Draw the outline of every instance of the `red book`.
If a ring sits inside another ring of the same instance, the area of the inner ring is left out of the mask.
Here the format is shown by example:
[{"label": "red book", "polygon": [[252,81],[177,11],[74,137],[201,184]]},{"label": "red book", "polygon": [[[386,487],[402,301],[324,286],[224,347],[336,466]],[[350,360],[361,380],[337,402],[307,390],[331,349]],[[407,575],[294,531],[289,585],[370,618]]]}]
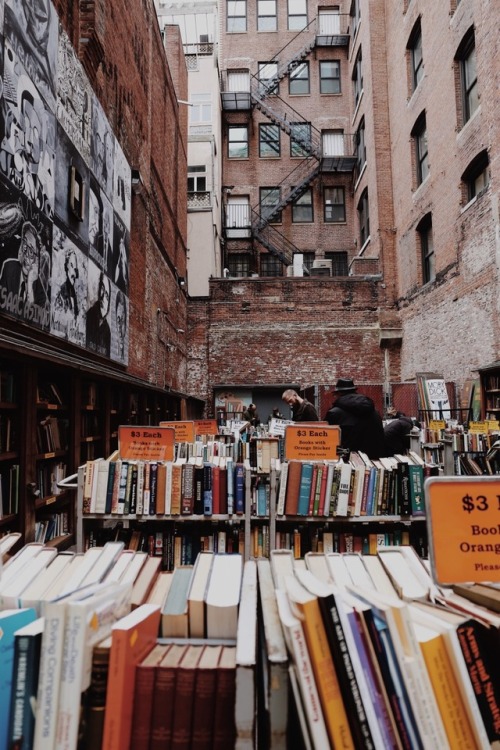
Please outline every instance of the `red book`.
[{"label": "red book", "polygon": [[314,504],[316,495],[318,474],[318,463],[313,464],[311,484],[309,499],[309,504],[308,515],[311,516],[313,515]]},{"label": "red book", "polygon": [[220,467],[219,497],[220,498],[219,503],[220,508],[219,512],[222,514],[228,514],[227,488],[227,467]]},{"label": "red book", "polygon": [[198,665],[195,688],[195,720],[192,731],[191,742],[191,750],[212,750],[213,744],[213,728],[217,687],[217,673],[222,647],[218,645],[206,645]]},{"label": "red book", "polygon": [[220,473],[221,471],[220,466],[212,465],[212,514],[216,515],[221,513],[220,506]]},{"label": "red book", "polygon": [[223,646],[218,668],[216,702],[214,714],[213,747],[219,750],[233,750],[235,745],[236,733],[234,718],[234,710],[228,710],[228,706],[234,709],[236,693],[236,646]]},{"label": "red book", "polygon": [[300,482],[301,478],[302,462],[297,460],[290,460],[288,466],[287,485],[285,499],[285,515],[297,515]]},{"label": "red book", "polygon": [[130,744],[136,667],[155,645],[159,630],[161,608],[156,605],[144,604],[116,622],[112,627],[112,636],[106,697],[106,706],[103,739],[103,746],[108,750],[128,750]]},{"label": "red book", "polygon": [[179,665],[188,647],[187,644],[173,644],[164,658],[157,668],[154,689],[149,750],[163,750],[170,745],[172,738],[173,714],[176,686],[176,679]]},{"label": "red book", "polygon": [[133,715],[132,719],[131,746],[135,750],[149,750],[151,726],[156,669],[170,648],[170,645],[162,644],[157,644],[143,660],[138,665],[136,670]]},{"label": "red book", "polygon": [[317,515],[324,515],[324,509],[326,497],[326,491],[327,487],[328,475],[330,468],[328,464],[324,464],[323,469],[320,488],[320,495],[318,511]]},{"label": "red book", "polygon": [[194,701],[197,666],[204,649],[204,645],[189,645],[177,669],[175,696],[173,710],[172,737],[170,747],[174,750],[190,750],[193,719],[198,721],[197,706],[195,715]]}]

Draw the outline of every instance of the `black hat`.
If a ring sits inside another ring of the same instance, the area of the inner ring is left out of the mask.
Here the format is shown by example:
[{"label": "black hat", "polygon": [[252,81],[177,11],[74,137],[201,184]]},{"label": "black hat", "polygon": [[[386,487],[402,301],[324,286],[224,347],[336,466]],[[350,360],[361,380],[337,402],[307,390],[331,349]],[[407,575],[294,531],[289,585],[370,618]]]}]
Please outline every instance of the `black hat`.
[{"label": "black hat", "polygon": [[334,389],[334,393],[341,392],[348,392],[357,390],[352,379],[339,378]]}]

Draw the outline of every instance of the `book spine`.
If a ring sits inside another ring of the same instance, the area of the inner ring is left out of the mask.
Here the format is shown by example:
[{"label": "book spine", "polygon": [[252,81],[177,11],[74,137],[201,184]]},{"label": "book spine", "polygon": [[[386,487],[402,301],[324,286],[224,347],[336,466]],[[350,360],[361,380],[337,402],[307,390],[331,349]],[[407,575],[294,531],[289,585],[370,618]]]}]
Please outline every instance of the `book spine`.
[{"label": "book spine", "polygon": [[136,462],[132,466],[131,486],[130,493],[130,502],[129,511],[131,515],[136,514],[137,510],[137,495],[138,473],[138,467]]},{"label": "book spine", "polygon": [[107,488],[106,495],[105,514],[111,514],[114,482],[115,477],[116,463],[115,461],[111,461],[109,467]]},{"label": "book spine", "polygon": [[235,510],[236,514],[243,514],[245,511],[245,469],[243,463],[237,463],[235,467]]},{"label": "book spine", "polygon": [[158,462],[152,461],[150,467],[150,494],[149,515],[156,515],[157,491]]},{"label": "book spine", "polygon": [[10,715],[8,748],[21,747],[32,748],[35,725],[35,718],[33,707],[37,697],[41,640],[41,634],[35,637],[21,636],[15,636],[14,655],[14,668],[12,684],[12,697]]},{"label": "book spine", "polygon": [[203,514],[208,516],[212,515],[213,509],[212,481],[212,465],[208,463],[204,463],[204,496],[203,494],[204,507]]}]

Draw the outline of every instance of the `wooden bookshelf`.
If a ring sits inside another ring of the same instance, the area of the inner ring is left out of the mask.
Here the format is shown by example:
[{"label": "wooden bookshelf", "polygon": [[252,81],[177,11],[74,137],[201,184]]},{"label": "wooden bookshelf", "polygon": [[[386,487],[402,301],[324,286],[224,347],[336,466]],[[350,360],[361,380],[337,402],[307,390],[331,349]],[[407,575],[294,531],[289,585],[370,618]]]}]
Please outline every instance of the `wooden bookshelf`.
[{"label": "wooden bookshelf", "polygon": [[0,372],[0,488],[1,492],[0,521],[0,534],[10,531],[19,530],[19,506],[20,496],[21,450],[20,439],[21,435],[20,414],[19,368],[13,363],[2,361]]}]

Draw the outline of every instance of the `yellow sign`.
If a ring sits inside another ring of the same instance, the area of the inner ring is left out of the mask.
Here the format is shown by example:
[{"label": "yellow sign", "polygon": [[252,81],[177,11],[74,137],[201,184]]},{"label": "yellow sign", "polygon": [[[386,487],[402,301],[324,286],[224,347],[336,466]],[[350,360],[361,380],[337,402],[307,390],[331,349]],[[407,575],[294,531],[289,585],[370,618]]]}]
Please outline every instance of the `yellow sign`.
[{"label": "yellow sign", "polygon": [[338,460],[337,448],[340,444],[340,428],[336,426],[324,426],[316,421],[315,423],[304,423],[288,425],[285,431],[285,460],[308,460]]},{"label": "yellow sign", "polygon": [[430,420],[429,423],[429,429],[437,431],[442,430],[446,428],[446,422],[443,420]]},{"label": "yellow sign", "polygon": [[161,426],[119,426],[118,430],[119,448],[119,452],[120,458],[125,459],[160,461],[171,461],[174,457],[174,429]]},{"label": "yellow sign", "polygon": [[472,582],[500,582],[500,477],[494,476],[472,477],[429,477],[424,484],[428,530],[430,560],[434,580],[441,585]]},{"label": "yellow sign", "polygon": [[498,420],[493,420],[489,419],[491,420],[486,420],[485,423],[487,427],[488,432],[495,432],[500,430],[500,421]]},{"label": "yellow sign", "polygon": [[166,421],[160,421],[160,427],[169,427],[174,429],[175,439],[176,442],[194,442],[195,434],[194,423],[191,421],[174,421],[170,422]]},{"label": "yellow sign", "polygon": [[487,433],[488,431],[486,422],[469,422],[469,432],[479,434],[483,433]]},{"label": "yellow sign", "polygon": [[215,435],[219,433],[219,430],[216,419],[206,419],[204,420],[194,420],[194,430],[196,436],[207,435]]}]

